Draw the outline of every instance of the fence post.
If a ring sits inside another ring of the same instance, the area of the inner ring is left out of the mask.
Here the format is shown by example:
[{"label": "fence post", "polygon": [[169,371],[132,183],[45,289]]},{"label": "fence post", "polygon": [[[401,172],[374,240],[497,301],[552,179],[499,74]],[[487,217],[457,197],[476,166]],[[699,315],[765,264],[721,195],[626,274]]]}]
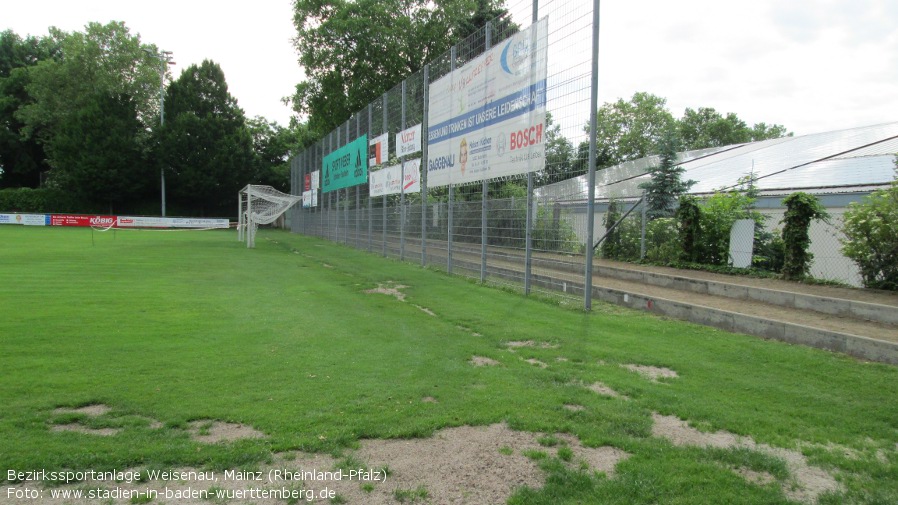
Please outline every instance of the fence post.
[{"label": "fence post", "polygon": [[[453,207],[454,187],[450,178],[448,191],[447,236],[447,273],[452,274],[452,254],[453,232]],[[452,46],[450,50],[450,72],[454,72],[456,67],[457,46]]]},{"label": "fence post", "polygon": [[[359,248],[360,221],[359,217],[360,203],[360,185],[356,185],[355,190],[355,205],[353,215],[354,213],[356,227],[354,239],[354,247]],[[357,112],[356,117],[356,138],[360,137],[360,116]]]},{"label": "fence post", "polygon": [[[386,257],[386,239],[387,235],[386,231],[387,227],[387,195],[383,195],[382,214],[382,238],[383,256]],[[388,129],[388,95],[385,91],[383,95],[382,133],[386,133]]]},{"label": "fence post", "polygon": [[[534,179],[533,172],[527,172],[527,192],[526,211],[525,234],[525,257],[524,280],[524,287],[525,295],[529,295],[531,291],[532,253],[532,243],[533,211],[533,193]],[[532,24],[535,24],[538,20],[539,4],[539,0],[533,0],[532,11]]]},{"label": "fence post", "polygon": [[[405,167],[404,168],[405,154],[400,157],[400,220],[400,260],[404,260],[405,244],[405,220],[406,216],[404,183]],[[406,118],[407,80],[403,80],[401,86],[401,120],[400,131],[405,130],[406,126]]]},{"label": "fence post", "polygon": [[641,240],[640,255],[640,259],[644,259],[646,254],[646,236],[647,214],[647,202],[645,198],[645,193],[643,193],[642,203],[641,210]]},{"label": "fence post", "polygon": [[[421,185],[422,214],[421,223],[421,261],[422,267],[426,267],[427,262],[426,257],[427,229],[427,175],[428,157],[427,142],[422,138],[422,145],[421,166],[422,174],[420,175]],[[429,106],[429,71],[430,65],[426,64],[423,70],[423,99],[422,137],[427,138],[429,124],[428,120]]]},{"label": "fence post", "polygon": [[[487,231],[488,222],[487,215],[489,186],[488,179],[484,178],[482,182],[481,229],[481,261],[480,282],[485,284],[487,272],[487,240],[488,236]],[[491,46],[492,24],[488,20],[485,26],[485,51],[489,51]]]},{"label": "fence post", "polygon": [[589,135],[588,176],[587,227],[587,236],[585,265],[584,300],[584,308],[589,311],[592,307],[592,280],[594,249],[593,245],[594,240],[595,176],[597,121],[596,115],[598,104],[598,72],[599,50],[600,0],[593,0],[592,54],[589,120],[590,128]]},{"label": "fence post", "polygon": [[[369,186],[369,191],[367,199],[368,201],[368,252],[371,252],[372,248],[373,219],[372,212],[373,207],[372,204],[372,200],[370,190],[370,184]],[[368,133],[370,137],[372,130],[372,103],[369,103],[367,108],[368,110]],[[369,173],[369,182],[370,180],[370,171]]]}]

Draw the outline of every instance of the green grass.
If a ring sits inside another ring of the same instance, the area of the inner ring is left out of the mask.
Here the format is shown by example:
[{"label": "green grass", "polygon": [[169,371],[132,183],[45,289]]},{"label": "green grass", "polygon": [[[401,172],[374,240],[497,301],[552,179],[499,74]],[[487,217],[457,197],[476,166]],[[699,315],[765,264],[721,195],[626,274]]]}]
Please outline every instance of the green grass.
[{"label": "green grass", "polygon": [[[512,503],[787,503],[779,487],[752,485],[728,469],[737,465],[787,479],[782,462],[751,451],[679,448],[651,435],[651,412],[678,416],[706,430],[727,430],[774,446],[802,448],[812,463],[840,476],[845,492],[824,497],[824,503],[898,503],[898,369],[817,350],[728,333],[599,304],[588,314],[322,241],[278,232],[260,232],[255,250],[246,250],[232,232],[112,232],[91,234],[90,230],[5,226],[0,231],[0,470],[14,469],[245,468],[267,461],[275,451],[324,451],[339,455],[365,438],[427,437],[442,427],[508,422],[512,428],[545,433],[570,432],[588,446],[613,445],[633,455],[618,465],[615,479],[594,475],[545,454],[537,458],[548,477],[544,488],[519,490]],[[265,433],[268,438],[212,445],[193,441],[186,429],[189,421],[214,420],[246,423]],[[657,385],[617,365],[627,363],[662,366],[678,371],[680,377]],[[110,438],[49,430],[50,425],[76,421],[92,428],[121,429]],[[387,281],[406,285],[407,302],[363,292]],[[96,418],[54,412],[55,408],[105,404],[113,410]],[[580,386],[600,381],[631,399],[625,402],[595,394]],[[558,347],[506,349],[506,341],[552,342]],[[474,355],[496,359],[499,367],[471,367],[467,361]],[[853,458],[824,447],[831,442],[855,450]],[[544,370],[523,361],[531,357],[551,365]],[[584,405],[583,412],[566,411],[564,404]],[[414,306],[429,308],[436,318]]]}]

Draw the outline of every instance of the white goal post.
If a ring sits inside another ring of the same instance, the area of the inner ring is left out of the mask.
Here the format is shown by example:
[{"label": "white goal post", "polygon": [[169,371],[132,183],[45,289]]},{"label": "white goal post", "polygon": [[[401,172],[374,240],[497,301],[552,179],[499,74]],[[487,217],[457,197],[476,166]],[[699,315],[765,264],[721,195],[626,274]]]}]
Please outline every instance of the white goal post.
[{"label": "white goal post", "polygon": [[247,242],[247,248],[253,248],[255,244],[255,234],[259,225],[272,223],[296,203],[301,201],[303,197],[283,193],[270,186],[264,185],[246,185],[238,194],[239,202],[238,225],[238,240]]}]

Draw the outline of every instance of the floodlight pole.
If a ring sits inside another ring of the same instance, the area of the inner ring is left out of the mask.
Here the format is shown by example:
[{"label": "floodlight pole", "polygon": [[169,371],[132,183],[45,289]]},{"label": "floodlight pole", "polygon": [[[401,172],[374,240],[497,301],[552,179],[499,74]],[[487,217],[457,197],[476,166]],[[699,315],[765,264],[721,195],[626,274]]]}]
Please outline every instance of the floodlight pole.
[{"label": "floodlight pole", "polygon": [[[172,52],[162,50],[158,53],[154,53],[147,49],[142,49],[151,57],[160,60],[161,66],[160,91],[160,127],[164,127],[164,82],[168,64],[176,64],[172,60]],[[164,166],[160,167],[161,187],[161,216],[166,217],[166,196],[165,187]]]}]

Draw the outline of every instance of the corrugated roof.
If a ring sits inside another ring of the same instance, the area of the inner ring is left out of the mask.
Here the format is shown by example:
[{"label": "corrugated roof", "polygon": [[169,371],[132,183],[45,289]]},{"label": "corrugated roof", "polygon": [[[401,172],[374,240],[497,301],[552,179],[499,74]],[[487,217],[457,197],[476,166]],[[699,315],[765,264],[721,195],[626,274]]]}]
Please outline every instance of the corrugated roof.
[{"label": "corrugated roof", "polygon": [[[894,158],[898,148],[898,122],[795,137],[787,137],[714,149],[684,152],[678,155],[679,164],[685,169],[684,179],[697,181],[691,189],[692,193],[710,193],[717,190],[736,188],[740,178],[752,173],[762,191],[782,189],[806,190],[865,185],[875,186],[886,184],[894,178]],[[649,179],[649,171],[660,161],[656,155],[596,171],[596,199],[637,197],[643,192],[638,186]],[[587,175],[581,176],[540,188],[536,192],[540,198],[559,199],[583,199],[587,194]]]}]

